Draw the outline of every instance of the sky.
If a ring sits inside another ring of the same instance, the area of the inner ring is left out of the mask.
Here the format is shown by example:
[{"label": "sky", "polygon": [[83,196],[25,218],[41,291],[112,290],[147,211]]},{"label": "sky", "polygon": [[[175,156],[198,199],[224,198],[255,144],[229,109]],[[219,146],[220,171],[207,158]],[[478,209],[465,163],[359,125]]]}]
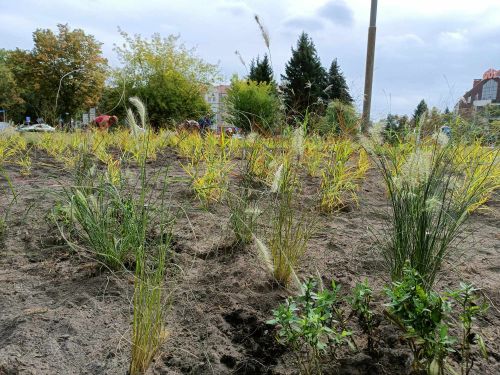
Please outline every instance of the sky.
[{"label": "sky", "polygon": [[[0,0],[0,48],[15,49],[29,49],[33,48],[32,33],[37,28],[55,28],[58,23],[68,23],[71,28],[82,28],[103,43],[103,52],[111,65],[119,65],[112,46],[123,43],[118,27],[130,34],[140,34],[145,38],[156,32],[164,36],[177,33],[187,46],[196,48],[198,56],[211,63],[218,63],[226,83],[234,72],[242,76],[247,72],[235,53],[236,49],[248,64],[253,57],[264,54],[267,50],[254,17],[257,13],[269,33],[272,62],[277,78],[282,72],[300,33],[305,30],[313,39],[322,63],[327,68],[337,58],[358,108],[362,107],[367,35],[371,0],[141,0]],[[490,68],[500,69],[500,0],[380,0],[378,5],[377,28],[372,109],[372,119],[382,118],[388,114],[412,114],[419,101],[424,98],[429,105],[443,110],[448,106],[451,110],[458,99],[471,88],[473,79],[482,77],[483,72]]]}]

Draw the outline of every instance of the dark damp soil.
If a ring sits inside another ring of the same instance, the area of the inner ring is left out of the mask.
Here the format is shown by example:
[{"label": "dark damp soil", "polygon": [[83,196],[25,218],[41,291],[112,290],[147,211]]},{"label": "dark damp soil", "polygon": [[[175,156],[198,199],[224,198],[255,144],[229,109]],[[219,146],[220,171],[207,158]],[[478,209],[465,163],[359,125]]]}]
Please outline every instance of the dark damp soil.
[{"label": "dark damp soil", "polygon": [[[59,163],[41,151],[32,151],[33,169],[30,176],[20,176],[17,166],[7,166],[7,171],[16,190],[16,201],[11,205],[12,196],[6,193],[6,181],[2,179],[0,203],[3,211],[10,206],[6,234],[0,245],[0,374],[126,374],[128,369],[130,326],[132,314],[131,301],[133,291],[132,278],[127,273],[110,273],[87,255],[70,250],[46,216],[60,196],[61,187],[70,182],[70,176]],[[290,293],[272,283],[253,246],[234,246],[235,239],[228,227],[229,211],[222,203],[205,209],[191,194],[181,165],[183,161],[169,149],[147,165],[151,172],[168,166],[169,194],[172,204],[180,213],[176,222],[166,283],[170,296],[166,304],[168,337],[147,373],[154,374],[298,374],[292,353],[275,341],[273,328],[266,324],[272,312]],[[316,232],[310,241],[298,277],[322,275],[325,282],[336,279],[346,293],[366,277],[378,292],[375,298],[379,319],[377,353],[370,355],[361,349],[357,354],[343,348],[338,361],[327,366],[324,374],[405,374],[410,372],[412,358],[398,331],[383,318],[383,305],[386,301],[381,291],[387,282],[381,258],[374,248],[374,234],[383,229],[383,219],[387,212],[387,202],[380,177],[372,168],[359,192],[359,204],[334,215],[315,214]],[[496,195],[488,204],[488,209],[473,215],[457,246],[464,256],[445,265],[437,286],[441,290],[457,287],[460,280],[469,281],[481,289],[492,305],[486,316],[476,321],[488,345],[489,359],[478,361],[472,374],[500,374],[500,310],[499,199]],[[303,177],[304,191],[314,194],[320,184],[316,178]],[[366,340],[356,322],[351,320],[358,347],[365,348]],[[300,202],[299,211],[313,204],[310,195]],[[232,184],[239,183],[236,170]]]}]

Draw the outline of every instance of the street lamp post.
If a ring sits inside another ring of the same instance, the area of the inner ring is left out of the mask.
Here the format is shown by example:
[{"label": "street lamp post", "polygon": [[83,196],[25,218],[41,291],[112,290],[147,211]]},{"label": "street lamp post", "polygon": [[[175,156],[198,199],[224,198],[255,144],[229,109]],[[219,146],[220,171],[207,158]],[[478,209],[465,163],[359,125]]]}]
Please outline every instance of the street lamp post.
[{"label": "street lamp post", "polygon": [[57,114],[57,109],[58,99],[60,92],[62,84],[62,80],[67,76],[73,73],[83,70],[83,68],[79,68],[65,74],[60,78],[58,90],[56,95],[55,106],[55,110]]},{"label": "street lamp post", "polygon": [[365,80],[363,104],[362,125],[362,131],[365,132],[368,130],[370,122],[371,101],[373,80],[374,58],[375,51],[376,31],[377,0],[371,0],[371,6],[370,21],[368,33],[367,52],[366,63]]}]

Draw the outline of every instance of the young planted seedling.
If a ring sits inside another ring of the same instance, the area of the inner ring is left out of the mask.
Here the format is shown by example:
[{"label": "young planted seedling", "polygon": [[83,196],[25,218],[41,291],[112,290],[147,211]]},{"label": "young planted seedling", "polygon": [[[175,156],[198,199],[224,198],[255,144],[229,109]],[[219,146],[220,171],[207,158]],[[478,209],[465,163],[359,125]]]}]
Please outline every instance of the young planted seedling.
[{"label": "young planted seedling", "polygon": [[278,329],[277,340],[281,343],[290,347],[295,355],[301,374],[322,374],[323,363],[322,359],[328,354],[334,359],[338,348],[349,343],[350,331],[338,322],[345,319],[338,314],[342,312],[339,308],[339,299],[338,295],[339,287],[336,283],[332,281],[332,290],[326,289],[318,291],[314,280],[310,279],[302,285],[301,294],[294,298],[289,298],[273,312],[274,318],[266,323],[276,325]]},{"label": "young planted seedling", "polygon": [[487,359],[487,353],[485,344],[483,338],[474,329],[473,324],[477,317],[483,315],[488,308],[488,304],[483,301],[481,301],[477,293],[478,289],[474,288],[471,284],[460,282],[460,289],[450,293],[450,295],[456,302],[460,308],[459,318],[461,322],[462,330],[460,346],[461,368],[461,374],[465,375],[469,374],[474,364],[474,358],[472,350],[472,345],[478,345],[480,352]]},{"label": "young planted seedling", "polygon": [[424,288],[424,281],[421,275],[413,269],[405,266],[402,280],[393,282],[391,288],[387,288],[386,292],[390,299],[386,312],[388,317],[404,332],[414,356],[413,366],[415,370],[425,370],[432,374],[444,374],[444,369],[450,367],[446,362],[447,355],[453,351],[452,346],[455,340],[448,335],[448,326],[445,320],[452,306],[434,291],[429,291]]},{"label": "young planted seedling", "polygon": [[349,301],[353,310],[357,314],[362,331],[367,335],[367,348],[370,353],[374,352],[374,330],[376,327],[376,322],[374,318],[374,313],[370,306],[372,298],[373,292],[366,278],[365,281],[357,284]]}]

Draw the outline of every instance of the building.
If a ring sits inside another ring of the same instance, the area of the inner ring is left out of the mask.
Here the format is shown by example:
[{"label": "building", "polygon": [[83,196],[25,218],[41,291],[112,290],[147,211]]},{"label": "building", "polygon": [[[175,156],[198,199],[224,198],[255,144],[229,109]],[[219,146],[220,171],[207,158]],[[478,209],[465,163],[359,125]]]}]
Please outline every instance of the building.
[{"label": "building", "polygon": [[472,89],[465,93],[463,97],[460,99],[455,108],[458,111],[482,110],[487,105],[500,105],[500,70],[488,69],[483,75],[482,79],[474,79]]},{"label": "building", "polygon": [[227,95],[227,92],[229,88],[229,85],[220,85],[216,86],[210,86],[205,94],[205,100],[209,105],[214,116],[214,125],[219,126],[223,126],[224,122],[225,111],[224,107],[225,107],[224,99]]}]

